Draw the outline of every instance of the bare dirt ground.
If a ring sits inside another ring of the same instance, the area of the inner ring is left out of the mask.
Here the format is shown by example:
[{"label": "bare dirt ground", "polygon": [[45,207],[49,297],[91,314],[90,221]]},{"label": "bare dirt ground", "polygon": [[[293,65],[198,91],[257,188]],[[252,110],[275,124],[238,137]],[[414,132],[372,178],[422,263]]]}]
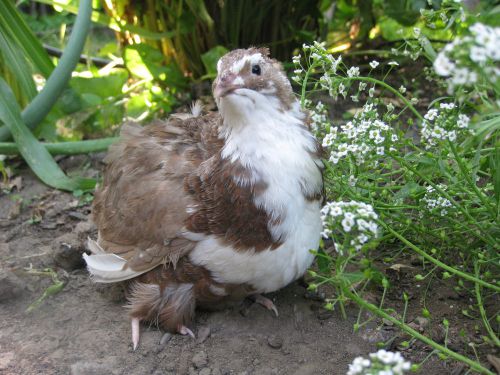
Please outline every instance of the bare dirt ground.
[{"label": "bare dirt ground", "polygon": [[[356,333],[352,333],[358,310],[353,305],[348,310],[349,319],[343,320],[338,313],[322,310],[321,296],[309,294],[299,282],[270,295],[280,312],[278,318],[257,304],[245,303],[238,307],[216,312],[199,312],[194,323],[196,339],[175,335],[169,341],[160,343],[163,333],[155,327],[142,327],[141,344],[135,352],[131,349],[130,329],[121,285],[105,286],[95,284],[89,279],[81,258],[87,236],[95,236],[95,230],[89,221],[90,205],[84,198],[53,190],[43,185],[27,170],[21,168],[0,193],[0,374],[70,374],[74,375],[141,374],[167,375],[176,374],[220,375],[227,374],[252,375],[281,374],[345,374],[349,363],[357,356],[375,351],[377,342],[387,342],[386,347],[392,349],[403,340],[395,328],[375,321]],[[102,166],[100,155],[89,157],[68,157],[60,161],[66,171],[86,169],[86,175],[97,175]],[[45,300],[29,314],[26,310],[53,282],[50,276],[32,274],[34,270],[53,269],[65,287]],[[459,363],[439,361],[434,355],[423,367],[421,374],[460,374],[465,370]],[[430,348],[412,341],[403,354],[414,361],[423,360],[430,352]],[[460,296],[453,295],[436,302],[444,306],[457,305]],[[419,324],[425,324],[417,319],[420,309],[417,304],[407,312]]]}]

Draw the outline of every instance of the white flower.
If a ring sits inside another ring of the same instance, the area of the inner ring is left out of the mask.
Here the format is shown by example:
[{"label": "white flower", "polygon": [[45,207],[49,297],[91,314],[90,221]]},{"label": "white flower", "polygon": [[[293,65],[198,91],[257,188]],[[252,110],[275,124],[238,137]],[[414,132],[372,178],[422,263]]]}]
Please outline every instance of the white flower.
[{"label": "white flower", "polygon": [[352,101],[355,102],[359,102],[358,96],[356,95],[352,95],[351,98]]},{"label": "white flower", "polygon": [[385,150],[383,146],[380,146],[376,148],[376,153],[379,155],[384,155],[384,152]]},{"label": "white flower", "polygon": [[343,229],[346,232],[350,232],[352,228],[355,223],[353,219],[345,217],[341,222]]},{"label": "white flower", "polygon": [[439,113],[438,110],[434,109],[430,109],[424,116],[425,119],[431,121],[432,121],[437,117]]},{"label": "white flower", "polygon": [[352,67],[347,71],[347,75],[350,77],[355,77],[359,76],[359,67]]},{"label": "white flower", "polygon": [[350,175],[349,178],[348,182],[349,186],[354,187],[356,185],[357,179],[354,175]]},{"label": "white flower", "polygon": [[387,110],[388,112],[392,112],[394,109],[394,105],[392,103],[388,103],[390,104],[387,104]]},{"label": "white flower", "polygon": [[333,164],[337,164],[339,162],[340,158],[340,156],[335,152],[333,150],[330,156],[329,161],[333,163]]},{"label": "white flower", "polygon": [[293,71],[295,75],[296,73],[297,75],[302,73],[304,71],[301,69],[297,69]]},{"label": "white flower", "polygon": [[486,49],[481,47],[476,46],[472,46],[470,49],[470,57],[472,61],[479,63],[483,63],[487,60],[488,56],[488,53]]},{"label": "white flower", "polygon": [[399,91],[402,95],[403,94],[407,91],[406,86],[405,88],[402,84],[399,89]]},{"label": "white flower", "polygon": [[467,128],[469,124],[470,120],[470,119],[467,115],[461,114],[458,115],[457,126],[460,128]]},{"label": "white flower", "polygon": [[[341,252],[348,251],[357,251],[361,249],[363,245],[378,236],[378,225],[374,220],[378,219],[378,215],[374,211],[372,206],[362,202],[353,201],[347,202],[340,201],[338,202],[328,202],[321,210],[321,217],[323,224],[323,234],[328,233],[333,237],[335,243],[345,243],[348,239],[350,246],[340,247],[336,247],[337,251]],[[354,181],[357,179],[353,176],[349,176],[349,180]],[[364,361],[367,366],[370,362]],[[356,362],[356,364],[361,364],[361,362]]]},{"label": "white flower", "polygon": [[369,354],[369,360],[362,357],[357,357],[349,366],[347,375],[402,375],[411,369],[411,363],[405,360],[399,352],[389,352],[382,349],[377,352]]},{"label": "white flower", "polygon": [[442,109],[451,110],[455,108],[455,104],[453,103],[440,103],[440,108]]},{"label": "white flower", "polygon": [[374,96],[375,88],[373,87],[371,87],[368,92],[369,96],[369,97],[373,97]]},{"label": "white flower", "polygon": [[[427,186],[426,189],[427,191],[422,199],[425,204],[427,209],[431,212],[439,213],[440,216],[444,216],[448,213],[448,209],[453,207],[452,203],[446,198],[442,197],[438,191],[431,186]],[[441,190],[446,191],[447,187],[445,185],[439,184],[438,186]]]},{"label": "white flower", "polygon": [[417,27],[414,27],[413,30],[414,35],[417,39],[419,37],[421,33],[421,29]]},{"label": "white flower", "polygon": [[330,133],[324,137],[322,144],[323,147],[328,147],[332,145],[335,138],[334,139],[334,134]]},{"label": "white flower", "polygon": [[458,68],[453,72],[452,83],[456,85],[461,85],[465,84],[469,82],[469,70],[466,68]]},{"label": "white flower", "polygon": [[364,82],[360,82],[359,85],[359,91],[363,91],[366,87],[368,85]]},{"label": "white flower", "polygon": [[344,97],[346,93],[346,89],[343,83],[340,83],[338,89],[340,94],[344,95]]},{"label": "white flower", "polygon": [[438,55],[433,65],[434,69],[438,75],[443,76],[447,76],[451,75],[451,74],[455,68],[455,64],[450,61],[443,51],[438,54]]},{"label": "white flower", "polygon": [[369,64],[372,69],[375,69],[379,64],[379,62],[375,60],[374,60],[369,63]]},{"label": "white flower", "polygon": [[390,66],[399,66],[399,63],[395,61],[392,61],[387,64]]}]

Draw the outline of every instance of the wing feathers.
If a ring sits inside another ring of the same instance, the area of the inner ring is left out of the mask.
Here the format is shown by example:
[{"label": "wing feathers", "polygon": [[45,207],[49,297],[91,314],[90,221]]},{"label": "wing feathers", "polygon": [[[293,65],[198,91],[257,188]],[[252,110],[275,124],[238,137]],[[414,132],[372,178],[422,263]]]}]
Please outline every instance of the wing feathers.
[{"label": "wing feathers", "polygon": [[87,244],[89,249],[93,255],[83,254],[83,257],[87,265],[88,270],[92,278],[95,282],[110,283],[127,280],[135,277],[149,270],[139,271],[135,271],[126,266],[127,262],[125,259],[115,254],[107,253],[99,246],[97,242],[92,240],[89,237]]}]

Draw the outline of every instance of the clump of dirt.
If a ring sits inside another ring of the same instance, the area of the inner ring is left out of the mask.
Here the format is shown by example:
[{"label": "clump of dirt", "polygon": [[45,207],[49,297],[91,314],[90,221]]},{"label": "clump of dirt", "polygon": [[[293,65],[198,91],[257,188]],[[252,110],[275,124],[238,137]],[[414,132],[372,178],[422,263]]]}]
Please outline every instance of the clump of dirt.
[{"label": "clump of dirt", "polygon": [[[198,312],[194,326],[197,340],[177,335],[167,337],[155,327],[142,327],[141,342],[137,351],[132,350],[129,324],[121,285],[97,285],[90,280],[81,259],[87,236],[96,237],[95,228],[89,220],[90,204],[88,197],[74,195],[50,189],[41,183],[26,169],[18,172],[15,186],[4,187],[0,200],[0,374],[70,374],[74,375],[107,374],[186,374],[213,375],[236,374],[242,375],[291,374],[345,374],[349,364],[355,357],[375,351],[377,342],[387,342],[397,335],[395,328],[383,325],[369,324],[358,333],[352,333],[358,311],[353,307],[348,308],[349,319],[343,320],[338,313],[324,310],[321,296],[307,292],[305,286],[297,283],[270,295],[279,310],[279,318],[258,305],[245,303],[239,307],[215,312]],[[86,165],[88,175],[97,175],[102,166],[99,157],[82,157],[60,159],[66,171]],[[433,358],[424,365],[422,373],[431,374],[461,373],[460,365],[445,363]],[[26,309],[57,282],[64,282],[64,287],[46,296],[38,307],[28,313]],[[410,359],[422,359],[430,352],[427,347],[413,345],[407,354]],[[417,317],[417,312],[409,311],[409,315]],[[57,280],[49,274],[53,270]]]}]

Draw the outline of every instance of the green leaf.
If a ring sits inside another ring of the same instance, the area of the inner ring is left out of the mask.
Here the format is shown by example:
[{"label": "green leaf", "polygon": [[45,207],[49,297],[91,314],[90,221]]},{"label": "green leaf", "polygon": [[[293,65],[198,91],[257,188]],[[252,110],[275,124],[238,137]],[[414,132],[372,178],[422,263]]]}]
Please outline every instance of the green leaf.
[{"label": "green leaf", "polygon": [[319,249],[317,252],[317,261],[318,267],[321,272],[326,274],[330,273],[330,269],[332,261],[330,256],[325,253],[323,249]]},{"label": "green leaf", "polygon": [[70,86],[81,95],[86,95],[87,102],[97,102],[96,98],[87,97],[90,94],[99,98],[104,99],[121,95],[123,87],[128,78],[128,74],[126,70],[122,69],[115,69],[105,76],[89,77],[91,78],[77,76],[71,78]]},{"label": "green leaf", "polygon": [[146,44],[137,44],[135,45],[129,46],[125,49],[123,58],[127,69],[136,77],[150,81],[153,80],[160,81],[168,87],[182,89],[186,84],[186,80],[177,65],[173,62],[166,64],[164,57],[160,51]]},{"label": "green leaf", "polygon": [[72,191],[78,189],[87,190],[94,189],[96,182],[94,179],[76,178],[70,178],[64,174],[45,147],[41,145],[22,121],[20,109],[11,90],[4,80],[0,78],[0,119],[9,129],[24,159],[36,175],[45,183],[50,186],[63,190]]},{"label": "green leaf", "polygon": [[228,49],[219,45],[212,48],[201,56],[202,61],[205,67],[207,73],[205,77],[208,78],[215,78],[217,74],[217,63],[220,58],[228,52]]},{"label": "green leaf", "polygon": [[19,14],[14,5],[14,1],[0,1],[0,22],[2,28],[15,43],[33,63],[37,70],[45,77],[49,77],[54,68],[54,66],[50,58],[40,42],[34,35],[24,20]]},{"label": "green leaf", "polygon": [[394,200],[401,199],[405,199],[409,197],[413,198],[423,191],[425,191],[424,187],[412,181],[410,181],[401,188],[394,196]]},{"label": "green leaf", "polygon": [[365,276],[363,272],[352,272],[348,273],[343,273],[342,276],[344,279],[348,281],[349,285],[351,285],[359,282],[364,280],[365,278]]}]

